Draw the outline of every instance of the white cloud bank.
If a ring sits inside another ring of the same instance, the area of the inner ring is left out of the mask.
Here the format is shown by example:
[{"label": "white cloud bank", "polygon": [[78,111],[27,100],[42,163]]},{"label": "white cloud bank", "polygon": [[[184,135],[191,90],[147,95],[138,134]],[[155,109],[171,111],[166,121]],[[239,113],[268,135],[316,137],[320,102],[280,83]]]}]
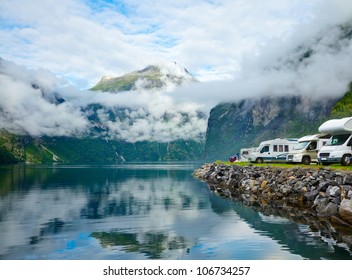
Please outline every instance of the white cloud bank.
[{"label": "white cloud bank", "polygon": [[[348,86],[352,79],[352,33],[349,38],[341,39],[345,33],[338,24],[318,30],[310,37],[298,38],[296,33],[287,41],[276,41],[263,49],[260,56],[248,58],[242,69],[241,76],[228,81],[216,81],[187,86],[176,91],[175,95],[178,99],[183,101],[187,100],[191,101],[202,100],[202,104],[208,110],[220,102],[229,102],[238,101],[245,98],[258,98],[266,95],[275,96],[284,96],[301,95],[314,100],[331,97],[336,98],[340,97],[348,90]],[[352,32],[352,21],[349,22],[349,32]],[[302,60],[308,51],[310,55]]]},{"label": "white cloud bank", "polygon": [[88,122],[81,112],[71,104],[66,102],[61,104],[51,103],[55,98],[54,93],[56,87],[60,86],[58,79],[49,72],[43,70],[31,71],[4,60],[0,60],[0,128],[19,134],[28,134],[33,136],[50,135],[62,136],[69,135],[78,135],[84,133],[87,128]]},{"label": "white cloud bank", "polygon": [[[343,94],[352,78],[352,40],[339,40],[340,32],[336,25],[352,20],[352,4],[350,0],[274,1],[237,0],[199,1],[128,1],[125,6],[118,6],[101,1],[37,1],[3,0],[0,4],[0,21],[4,23],[0,31],[0,56],[31,67],[36,66],[51,70],[28,70],[4,60],[0,72],[0,128],[13,132],[34,135],[84,135],[95,125],[87,120],[87,111],[80,110],[91,104],[100,104],[104,107],[97,112],[107,137],[133,142],[146,140],[169,141],[177,139],[193,139],[205,133],[207,120],[198,113],[208,114],[211,107],[219,103],[266,95],[286,95],[299,94],[314,98],[337,97]],[[120,75],[132,70],[140,69],[151,63],[175,59],[202,80],[227,80],[193,84],[173,90],[150,94],[142,91],[115,94],[77,90],[55,76],[68,77],[79,86],[95,83],[102,75]],[[308,48],[313,54],[300,64],[296,63]],[[109,119],[109,110],[123,114],[123,118]],[[52,102],[61,96],[66,102]],[[40,86],[41,90],[32,85]]]},{"label": "white cloud bank", "polygon": [[[0,60],[0,128],[16,134],[36,136],[87,136],[94,127],[104,128],[100,136],[132,142],[143,141],[152,141],[167,142],[180,139],[199,139],[204,134],[207,121],[205,115],[201,113],[199,104],[189,102],[185,103],[177,103],[164,91],[151,92],[141,89],[132,92],[112,93],[81,91],[65,85],[63,81],[58,79],[49,72],[44,70],[28,70],[13,63],[5,60]],[[94,113],[89,105],[101,105],[95,113],[99,121],[89,121],[88,117]],[[110,117],[112,112],[115,117]],[[165,88],[174,88],[170,86]]]}]

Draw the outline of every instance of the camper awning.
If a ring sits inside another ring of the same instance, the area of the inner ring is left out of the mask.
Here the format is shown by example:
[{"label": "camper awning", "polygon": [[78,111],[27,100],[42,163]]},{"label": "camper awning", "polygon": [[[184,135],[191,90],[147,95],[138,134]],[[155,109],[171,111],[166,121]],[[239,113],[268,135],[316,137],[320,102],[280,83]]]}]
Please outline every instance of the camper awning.
[{"label": "camper awning", "polygon": [[335,119],[329,120],[322,124],[318,129],[320,133],[337,134],[348,133],[352,133],[352,117],[347,117],[349,118]]}]

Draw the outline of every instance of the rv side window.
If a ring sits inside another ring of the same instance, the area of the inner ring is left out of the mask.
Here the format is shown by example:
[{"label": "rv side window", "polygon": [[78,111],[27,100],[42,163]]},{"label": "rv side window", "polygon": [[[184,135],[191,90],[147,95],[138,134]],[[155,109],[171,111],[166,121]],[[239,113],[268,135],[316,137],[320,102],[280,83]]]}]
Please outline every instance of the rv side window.
[{"label": "rv side window", "polygon": [[260,153],[269,152],[269,146],[265,146],[261,149]]},{"label": "rv side window", "polygon": [[277,145],[274,145],[273,147],[273,151],[276,152],[278,151],[278,149]]},{"label": "rv side window", "polygon": [[279,145],[279,152],[283,152],[283,145]]},{"label": "rv side window", "polygon": [[285,152],[289,152],[289,146],[287,145],[284,146]]}]

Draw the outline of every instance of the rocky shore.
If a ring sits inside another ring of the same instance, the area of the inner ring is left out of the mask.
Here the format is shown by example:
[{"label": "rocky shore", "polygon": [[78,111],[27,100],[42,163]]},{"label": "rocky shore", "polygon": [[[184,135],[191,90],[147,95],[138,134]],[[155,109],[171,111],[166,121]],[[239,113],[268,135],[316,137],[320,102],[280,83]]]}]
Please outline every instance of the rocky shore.
[{"label": "rocky shore", "polygon": [[209,163],[196,170],[193,175],[209,184],[210,189],[221,196],[241,201],[247,205],[256,208],[263,213],[284,216],[296,222],[310,225],[311,229],[319,232],[324,236],[346,244],[352,249],[352,172],[333,170],[326,168],[282,168],[269,166],[261,167],[249,165],[247,166],[229,165],[218,163]]}]

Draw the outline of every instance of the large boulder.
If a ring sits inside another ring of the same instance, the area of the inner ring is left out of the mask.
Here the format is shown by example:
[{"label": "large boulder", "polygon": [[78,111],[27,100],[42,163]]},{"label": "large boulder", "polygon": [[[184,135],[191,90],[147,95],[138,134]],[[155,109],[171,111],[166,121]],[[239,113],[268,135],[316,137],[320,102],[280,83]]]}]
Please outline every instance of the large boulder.
[{"label": "large boulder", "polygon": [[318,213],[318,216],[323,217],[331,217],[338,213],[338,206],[334,203],[333,202],[329,202],[325,207],[322,207]]},{"label": "large boulder", "polygon": [[339,209],[339,213],[340,215],[343,219],[351,224],[352,224],[352,200],[348,199],[343,199],[341,202]]}]

